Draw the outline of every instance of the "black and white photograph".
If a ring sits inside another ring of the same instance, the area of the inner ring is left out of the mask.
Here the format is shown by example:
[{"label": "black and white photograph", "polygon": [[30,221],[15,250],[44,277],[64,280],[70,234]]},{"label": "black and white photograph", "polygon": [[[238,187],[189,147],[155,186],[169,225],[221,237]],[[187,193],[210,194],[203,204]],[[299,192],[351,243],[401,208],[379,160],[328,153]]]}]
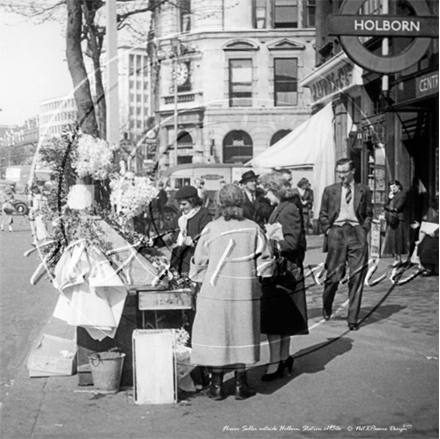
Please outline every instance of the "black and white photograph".
[{"label": "black and white photograph", "polygon": [[0,0],[0,438],[4,439],[227,439],[288,438],[337,439],[439,438],[439,4],[438,0]]}]

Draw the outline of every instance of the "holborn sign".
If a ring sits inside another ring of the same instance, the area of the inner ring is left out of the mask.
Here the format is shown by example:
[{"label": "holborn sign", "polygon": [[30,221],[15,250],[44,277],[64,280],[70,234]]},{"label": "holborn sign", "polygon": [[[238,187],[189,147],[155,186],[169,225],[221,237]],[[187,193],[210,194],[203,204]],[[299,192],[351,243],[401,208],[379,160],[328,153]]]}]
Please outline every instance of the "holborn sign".
[{"label": "holborn sign", "polygon": [[[366,15],[360,15],[359,11],[366,0],[345,0],[341,8],[341,14],[330,16],[329,34],[338,36],[342,47],[348,56],[358,65],[371,71],[387,74],[402,71],[414,64],[423,57],[429,47],[432,38],[438,38],[438,17],[433,17],[425,0],[407,0],[415,11],[416,16]],[[380,55],[369,51],[359,40],[359,36],[398,37],[414,37],[413,41],[403,53],[396,55]]]}]

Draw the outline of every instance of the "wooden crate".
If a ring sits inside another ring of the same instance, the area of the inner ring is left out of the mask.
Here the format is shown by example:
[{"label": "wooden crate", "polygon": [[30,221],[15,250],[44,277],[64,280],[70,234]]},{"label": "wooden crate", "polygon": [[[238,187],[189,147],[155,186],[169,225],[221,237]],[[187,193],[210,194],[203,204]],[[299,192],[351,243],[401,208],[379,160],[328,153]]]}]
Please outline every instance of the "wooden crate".
[{"label": "wooden crate", "polygon": [[177,402],[176,364],[173,354],[174,331],[169,329],[163,330],[135,330],[133,333],[133,358],[134,402],[139,405],[144,404],[167,404]]}]

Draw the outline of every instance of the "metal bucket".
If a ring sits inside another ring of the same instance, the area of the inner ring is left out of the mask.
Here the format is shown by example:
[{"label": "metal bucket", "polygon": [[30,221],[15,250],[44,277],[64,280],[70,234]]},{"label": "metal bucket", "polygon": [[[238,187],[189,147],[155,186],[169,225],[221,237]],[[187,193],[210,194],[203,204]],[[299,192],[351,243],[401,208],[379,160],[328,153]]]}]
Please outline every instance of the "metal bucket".
[{"label": "metal bucket", "polygon": [[88,356],[90,366],[92,374],[94,386],[100,393],[116,393],[119,391],[122,372],[125,354],[120,352],[106,352],[94,353]]}]

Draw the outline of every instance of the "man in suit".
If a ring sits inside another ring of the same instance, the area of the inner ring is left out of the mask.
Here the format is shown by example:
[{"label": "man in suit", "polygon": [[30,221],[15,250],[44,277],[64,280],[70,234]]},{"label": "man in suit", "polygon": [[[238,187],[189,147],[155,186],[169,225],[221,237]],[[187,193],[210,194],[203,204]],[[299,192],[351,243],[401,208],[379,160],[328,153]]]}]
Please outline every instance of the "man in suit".
[{"label": "man in suit", "polygon": [[242,187],[245,197],[243,205],[243,216],[248,219],[255,220],[255,216],[258,205],[258,198],[264,194],[262,190],[257,188],[258,176],[252,171],[247,171],[243,174],[239,183]]},{"label": "man in suit", "polygon": [[346,265],[348,265],[350,277],[348,285],[349,291],[348,325],[350,330],[358,330],[358,319],[362,297],[364,280],[367,272],[368,252],[367,235],[370,230],[373,215],[372,196],[368,186],[354,182],[354,176],[355,170],[353,161],[344,157],[336,162],[336,172],[341,181],[325,188],[322,198],[319,220],[325,234],[324,243],[324,252],[328,251],[326,261],[327,277],[325,283],[323,295],[323,315],[325,320],[329,320],[332,313],[332,305],[340,280],[344,276]]}]

